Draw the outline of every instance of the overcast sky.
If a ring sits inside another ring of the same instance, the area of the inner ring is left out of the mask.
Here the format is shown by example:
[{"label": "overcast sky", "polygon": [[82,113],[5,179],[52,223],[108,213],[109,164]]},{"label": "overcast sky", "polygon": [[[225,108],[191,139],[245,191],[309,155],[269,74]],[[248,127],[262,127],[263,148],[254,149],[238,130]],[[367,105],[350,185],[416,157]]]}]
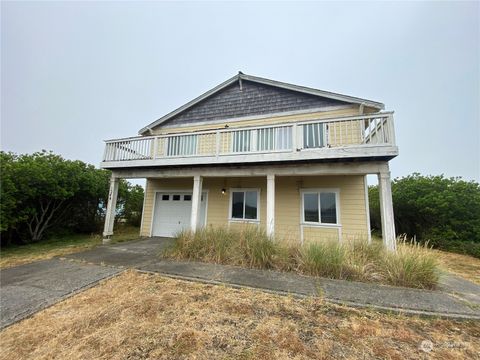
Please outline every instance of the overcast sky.
[{"label": "overcast sky", "polygon": [[480,181],[480,10],[478,2],[328,3],[271,3],[51,2],[1,2],[1,150],[24,153],[47,149],[71,159],[79,159],[98,166],[103,152],[103,139],[136,135],[139,129],[241,71],[245,73],[379,101],[395,112],[396,132],[400,155],[391,162],[392,176],[399,177],[415,172],[461,177]]}]

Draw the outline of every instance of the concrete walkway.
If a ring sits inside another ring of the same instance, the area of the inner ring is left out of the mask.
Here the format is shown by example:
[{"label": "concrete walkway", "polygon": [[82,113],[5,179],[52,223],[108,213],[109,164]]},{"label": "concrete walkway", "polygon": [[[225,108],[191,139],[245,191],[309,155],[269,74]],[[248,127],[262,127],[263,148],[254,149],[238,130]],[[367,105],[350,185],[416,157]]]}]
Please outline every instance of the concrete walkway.
[{"label": "concrete walkway", "polygon": [[30,263],[16,267],[0,270],[0,329],[24,318],[64,298],[94,285],[101,280],[109,277],[119,272],[116,268],[84,264],[56,259],[52,259]]},{"label": "concrete walkway", "polygon": [[173,277],[210,283],[221,283],[233,286],[257,288],[273,292],[303,296],[323,296],[327,301],[354,306],[374,308],[381,310],[394,311],[414,314],[433,315],[458,318],[473,318],[480,319],[480,286],[451,275],[446,275],[439,290],[434,291],[413,289],[366,283],[327,279],[282,272],[251,269],[231,266],[195,262],[167,260],[160,257],[163,250],[172,244],[172,239],[164,238],[153,238],[97,248],[89,251],[69,255],[68,258],[89,263],[118,267],[133,267],[142,271],[153,272]]},{"label": "concrete walkway", "polygon": [[377,310],[465,319],[480,319],[480,286],[454,276],[444,276],[440,290],[434,291],[420,290],[312,277],[295,274],[202,263],[166,260],[160,257],[161,252],[172,243],[172,239],[153,238],[105,246],[55,259],[33,263],[0,271],[1,287],[1,299],[0,304],[1,318],[0,327],[4,327],[72,294],[95,284],[102,279],[116,274],[126,268],[134,268],[141,271],[152,272],[171,277],[210,283],[226,284],[231,286],[256,288],[277,293],[299,296],[322,296],[326,301],[353,306],[372,308]]}]

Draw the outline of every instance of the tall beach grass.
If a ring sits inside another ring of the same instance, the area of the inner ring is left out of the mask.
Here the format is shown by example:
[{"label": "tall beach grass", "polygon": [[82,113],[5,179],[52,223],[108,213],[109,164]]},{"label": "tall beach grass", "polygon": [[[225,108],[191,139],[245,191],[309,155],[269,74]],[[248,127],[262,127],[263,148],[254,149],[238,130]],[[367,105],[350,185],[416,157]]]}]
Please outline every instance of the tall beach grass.
[{"label": "tall beach grass", "polygon": [[314,241],[303,244],[276,240],[267,236],[264,230],[254,226],[247,226],[242,228],[210,227],[195,232],[185,231],[178,234],[174,245],[164,253],[166,257],[241,266],[251,268],[291,271],[309,275],[340,279],[379,283],[400,286],[432,289],[437,285],[439,273],[437,261],[426,245],[420,245],[402,238],[397,243],[397,252],[386,251],[380,241],[374,241],[370,243],[365,240],[347,241],[343,242],[322,240]]}]

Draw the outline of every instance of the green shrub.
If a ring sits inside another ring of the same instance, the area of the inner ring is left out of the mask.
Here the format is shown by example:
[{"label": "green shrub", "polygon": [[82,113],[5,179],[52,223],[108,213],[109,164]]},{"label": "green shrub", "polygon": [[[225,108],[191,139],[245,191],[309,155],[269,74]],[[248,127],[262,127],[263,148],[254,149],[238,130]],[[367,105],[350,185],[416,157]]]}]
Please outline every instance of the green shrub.
[{"label": "green shrub", "polygon": [[[468,182],[457,178],[446,178],[442,176],[421,176],[418,172],[409,176],[392,180],[392,194],[396,228],[397,234],[406,234],[411,238],[415,237],[421,243],[429,242],[434,248],[467,254],[480,258],[480,184],[473,181]],[[374,232],[378,232],[381,228],[378,186],[371,186],[369,190],[370,212],[371,226]]]}]

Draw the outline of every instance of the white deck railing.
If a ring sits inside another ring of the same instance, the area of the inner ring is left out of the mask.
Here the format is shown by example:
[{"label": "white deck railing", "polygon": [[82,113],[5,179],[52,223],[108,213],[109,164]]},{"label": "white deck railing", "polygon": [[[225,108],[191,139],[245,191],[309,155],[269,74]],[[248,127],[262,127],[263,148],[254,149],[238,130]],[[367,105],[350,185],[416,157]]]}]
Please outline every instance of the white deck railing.
[{"label": "white deck railing", "polygon": [[285,123],[274,125],[234,128],[225,128],[214,130],[153,136],[144,136],[111,140],[106,141],[106,145],[103,160],[105,162],[140,160],[152,160],[165,158],[215,156],[238,155],[288,152],[292,152],[304,150],[386,145],[395,146],[395,138],[393,118],[393,113],[387,112],[370,115],[354,116],[330,119],[314,120],[292,123]]}]

